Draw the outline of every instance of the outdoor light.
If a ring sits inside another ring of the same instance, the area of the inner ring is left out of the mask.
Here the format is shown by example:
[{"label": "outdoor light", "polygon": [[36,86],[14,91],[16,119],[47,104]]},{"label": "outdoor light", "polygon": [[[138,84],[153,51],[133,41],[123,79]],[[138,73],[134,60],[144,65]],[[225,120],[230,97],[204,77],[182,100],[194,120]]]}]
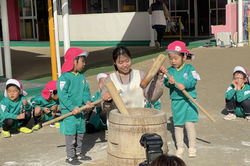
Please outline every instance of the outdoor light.
[{"label": "outdoor light", "polygon": [[140,166],[148,166],[154,159],[163,154],[163,152],[161,148],[163,144],[163,142],[161,136],[155,133],[145,133],[147,134],[143,134],[140,140],[140,144],[145,148],[146,152],[146,160],[143,162],[138,165]]}]

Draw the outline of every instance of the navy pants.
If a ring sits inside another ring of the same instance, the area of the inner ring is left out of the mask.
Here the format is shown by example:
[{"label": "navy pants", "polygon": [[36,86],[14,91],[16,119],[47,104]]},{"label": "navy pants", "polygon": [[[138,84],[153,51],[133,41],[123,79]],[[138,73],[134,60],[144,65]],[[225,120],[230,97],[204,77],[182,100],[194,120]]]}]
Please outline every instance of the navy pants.
[{"label": "navy pants", "polygon": [[233,98],[229,100],[226,99],[226,107],[229,113],[235,113],[236,106],[240,106],[242,107],[245,114],[245,116],[250,116],[250,100],[247,99],[239,103],[240,102],[238,102]]}]

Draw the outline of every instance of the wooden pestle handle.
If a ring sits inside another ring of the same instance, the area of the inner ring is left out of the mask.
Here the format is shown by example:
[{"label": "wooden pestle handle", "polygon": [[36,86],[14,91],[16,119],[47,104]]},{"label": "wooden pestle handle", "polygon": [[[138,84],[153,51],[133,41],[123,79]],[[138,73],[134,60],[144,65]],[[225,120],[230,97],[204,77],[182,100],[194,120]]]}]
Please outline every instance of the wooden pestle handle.
[{"label": "wooden pestle handle", "polygon": [[117,90],[115,86],[112,81],[111,81],[107,83],[106,86],[114,102],[118,109],[121,114],[129,114],[124,103],[123,102],[122,98],[120,96],[118,92],[117,94]]},{"label": "wooden pestle handle", "polygon": [[151,68],[148,72],[144,79],[142,80],[140,84],[141,88],[144,88],[142,89],[146,88],[149,83],[157,73],[159,70],[161,66],[162,66],[166,59],[166,56],[162,54],[160,54],[154,62]]},{"label": "wooden pestle handle", "polygon": [[[68,113],[63,115],[49,121],[42,123],[41,127],[44,127],[56,122],[57,122],[63,119],[72,115],[74,114],[71,112]],[[95,105],[102,102],[103,100],[104,99],[101,99],[97,100],[91,103],[91,104]],[[82,111],[88,108],[89,107],[85,105],[85,106],[80,107],[80,111]]]},{"label": "wooden pestle handle", "polygon": [[[215,120],[201,105],[188,93],[185,89],[181,91],[183,92],[183,94],[193,102],[206,116],[213,122],[215,122]],[[170,74],[166,72],[163,74],[167,75],[168,78],[172,77],[169,75]],[[177,86],[180,84],[176,82],[175,81],[175,85]]]}]

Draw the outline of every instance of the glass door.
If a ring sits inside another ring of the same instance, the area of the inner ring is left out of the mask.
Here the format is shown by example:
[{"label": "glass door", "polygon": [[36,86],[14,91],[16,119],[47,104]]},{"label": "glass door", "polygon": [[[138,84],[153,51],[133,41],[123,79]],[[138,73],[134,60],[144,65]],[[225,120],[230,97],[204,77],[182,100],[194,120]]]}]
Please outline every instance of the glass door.
[{"label": "glass door", "polygon": [[36,0],[19,0],[18,6],[19,6],[20,24],[21,39],[24,40],[38,40],[38,30],[37,19],[37,15]]},{"label": "glass door", "polygon": [[170,13],[171,13],[171,16],[181,16],[182,31],[182,35],[185,36],[190,36],[191,31],[190,30],[190,0],[164,0],[168,8]]},{"label": "glass door", "polygon": [[225,5],[227,4],[227,0],[209,0],[209,35],[211,35],[211,25],[225,25],[226,20],[225,13]]}]

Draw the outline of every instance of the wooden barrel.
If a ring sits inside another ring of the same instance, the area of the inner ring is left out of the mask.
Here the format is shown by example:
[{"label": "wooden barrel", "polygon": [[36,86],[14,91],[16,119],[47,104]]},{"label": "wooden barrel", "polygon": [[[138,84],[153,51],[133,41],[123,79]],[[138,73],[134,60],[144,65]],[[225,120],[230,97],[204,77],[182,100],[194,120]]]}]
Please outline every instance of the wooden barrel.
[{"label": "wooden barrel", "polygon": [[111,111],[109,115],[108,140],[108,166],[138,166],[142,162],[146,160],[145,148],[141,146],[139,142],[142,135],[146,133],[157,133],[162,137],[163,143],[162,149],[165,154],[168,151],[166,138],[167,134],[167,121],[166,114],[163,112],[158,110],[143,108],[135,108],[131,109],[128,109],[129,115],[120,114],[117,109]]}]

